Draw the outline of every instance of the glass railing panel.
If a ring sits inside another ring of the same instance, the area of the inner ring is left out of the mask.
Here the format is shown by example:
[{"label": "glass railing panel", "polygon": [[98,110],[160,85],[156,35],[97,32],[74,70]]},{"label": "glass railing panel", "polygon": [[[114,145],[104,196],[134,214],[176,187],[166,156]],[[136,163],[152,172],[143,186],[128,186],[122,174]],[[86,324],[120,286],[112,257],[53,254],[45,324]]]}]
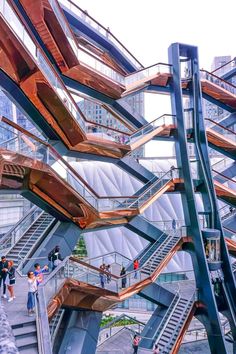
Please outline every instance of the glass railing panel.
[{"label": "glass railing panel", "polygon": [[38,48],[36,47],[31,38],[21,23],[12,9],[9,5],[6,0],[2,0],[4,1],[4,5],[2,8],[2,13],[4,17],[7,21],[17,36],[19,37],[26,47],[30,54],[34,56],[40,69],[57,93],[63,103],[68,109],[71,113],[74,118],[80,123],[81,128],[85,130],[85,123],[80,114],[76,106],[73,102],[71,98],[66,91],[62,83],[50,66],[44,56]]},{"label": "glass railing panel", "polygon": [[111,271],[114,275],[115,273],[113,267],[113,265],[125,266],[131,262],[132,260],[124,256],[117,252],[112,252],[101,256],[100,256],[88,259],[83,259],[84,262],[88,264],[96,267],[100,267],[103,264],[110,265],[111,267]]},{"label": "glass railing panel", "polygon": [[66,0],[59,0],[59,2],[85,22],[87,23],[97,31],[104,36],[114,43],[119,50],[123,53],[124,53],[127,58],[138,68],[140,68],[141,64],[133,57],[131,53],[129,53],[125,47],[112,35],[110,31],[106,29],[97,22],[87,15],[86,12],[81,10],[77,7],[70,1]]},{"label": "glass railing panel", "polygon": [[184,111],[184,115],[185,127],[188,131],[188,129],[193,129],[193,110],[191,109],[185,109]]},{"label": "glass railing panel", "polygon": [[23,217],[21,222],[16,224],[13,228],[8,231],[1,239],[1,243],[0,248],[1,250],[9,248],[13,246],[23,235],[26,231],[39,216],[42,212],[43,211],[39,208],[35,209],[34,207],[34,210],[24,217]]},{"label": "glass railing panel", "polygon": [[15,33],[15,34],[24,44],[27,48],[30,53],[30,54],[36,58],[36,53],[37,49],[32,40],[28,34],[13,10],[10,6],[7,0],[2,0],[0,10],[3,16],[4,17],[8,24]]},{"label": "glass railing panel", "polygon": [[76,193],[78,193],[85,199],[95,208],[97,208],[97,199],[83,183],[73,171],[50,149],[49,146],[43,144],[23,134],[15,134],[15,138],[10,141],[6,142],[2,145],[0,147],[12,151],[17,152],[26,156],[37,160],[45,163],[51,166],[51,167],[60,177],[64,179],[72,186]]},{"label": "glass railing panel", "polygon": [[[220,160],[215,163],[211,166],[213,170],[220,171],[224,170],[229,166],[232,164],[233,164],[233,160],[232,160],[229,158],[224,158]],[[214,171],[213,174],[214,176]]]},{"label": "glass railing panel", "polygon": [[129,135],[128,135],[123,132],[116,131],[111,129],[108,128],[110,127],[105,127],[99,126],[95,124],[89,123],[87,123],[86,128],[86,132],[89,134],[93,134],[95,138],[100,138],[104,140],[108,140],[113,141],[119,144],[125,145],[126,144],[130,144],[130,139]]},{"label": "glass railing panel", "polygon": [[222,88],[235,95],[236,93],[236,88],[234,85],[223,80],[219,77],[206,71],[202,70],[201,73],[201,78],[211,82],[212,83],[216,85],[221,87]]},{"label": "glass railing panel", "polygon": [[145,80],[160,74],[171,74],[172,70],[170,65],[166,64],[158,63],[154,65],[147,68],[145,68],[136,72],[125,77],[125,85],[128,86],[136,82]]},{"label": "glass railing panel", "polygon": [[66,21],[58,5],[55,1],[56,0],[49,0],[50,3],[53,10],[54,10],[54,14],[55,14],[70,44],[76,56],[79,54],[77,54],[78,50],[77,45],[74,39],[70,29],[68,26]]},{"label": "glass railing panel", "polygon": [[152,131],[158,127],[164,125],[170,125],[175,124],[175,116],[169,115],[164,115],[157,118],[153,121],[146,125],[141,129],[140,129],[136,132],[130,136],[131,143],[139,138],[139,137],[144,135]]},{"label": "glass railing panel", "polygon": [[114,81],[118,82],[119,84],[124,85],[125,83],[124,77],[114,70],[102,62],[94,58],[93,56],[78,48],[78,60],[82,62],[85,66],[88,66],[92,68],[96,71],[101,73]]}]

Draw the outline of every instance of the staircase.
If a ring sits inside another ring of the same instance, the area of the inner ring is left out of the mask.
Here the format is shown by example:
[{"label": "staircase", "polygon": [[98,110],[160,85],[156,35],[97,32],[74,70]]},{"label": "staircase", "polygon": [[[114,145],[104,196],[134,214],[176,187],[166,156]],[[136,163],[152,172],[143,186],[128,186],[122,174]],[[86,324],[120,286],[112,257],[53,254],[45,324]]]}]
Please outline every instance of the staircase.
[{"label": "staircase", "polygon": [[39,353],[38,348],[37,331],[36,326],[36,321],[32,319],[26,322],[19,324],[12,325],[13,334],[14,334],[16,342],[16,345],[20,353],[25,354],[37,354]]},{"label": "staircase", "polygon": [[18,267],[20,259],[24,259],[28,254],[33,247],[40,241],[47,231],[54,220],[54,218],[50,215],[43,211],[39,216],[31,225],[28,229],[23,235],[10,249],[7,254],[7,258],[10,260],[13,260],[15,267]]},{"label": "staircase", "polygon": [[135,209],[143,206],[148,200],[152,198],[153,202],[157,198],[160,193],[162,194],[167,190],[170,188],[170,183],[173,178],[174,170],[167,171],[159,180],[156,176],[142,187],[134,196],[137,199],[128,199],[120,204],[119,209],[124,208],[130,208]]},{"label": "staircase", "polygon": [[49,325],[51,338],[52,346],[53,346],[57,333],[61,323],[62,319],[64,315],[65,311],[64,309],[60,308],[55,315],[51,321],[50,321]]},{"label": "staircase", "polygon": [[[164,240],[161,244],[159,247],[159,245],[161,241],[160,239],[157,240],[144,256],[140,261],[142,270],[141,268],[141,273],[146,274],[144,275],[149,275],[153,273],[163,261],[163,260],[174,247],[175,246],[176,246],[180,239],[180,235],[179,235],[178,231],[172,231]],[[162,238],[166,236],[166,234],[164,234]]]},{"label": "staircase", "polygon": [[177,294],[176,294],[162,321],[160,325],[157,329],[158,336],[154,337],[154,343],[158,343],[159,348],[161,353],[169,354],[175,343],[180,333],[183,326],[186,321],[191,310],[194,302],[193,297],[189,300],[181,297]]}]

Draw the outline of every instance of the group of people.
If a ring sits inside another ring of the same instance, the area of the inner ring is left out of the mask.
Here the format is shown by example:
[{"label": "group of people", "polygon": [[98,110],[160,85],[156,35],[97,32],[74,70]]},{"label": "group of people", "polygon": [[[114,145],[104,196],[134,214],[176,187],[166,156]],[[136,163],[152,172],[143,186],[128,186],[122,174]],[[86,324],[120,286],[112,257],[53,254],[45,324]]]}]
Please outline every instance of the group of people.
[{"label": "group of people", "polygon": [[[16,281],[16,271],[13,260],[7,260],[6,256],[2,256],[0,263],[0,292],[3,286],[2,298],[7,299],[8,302],[12,302],[16,298],[15,295],[14,288]],[[43,282],[43,274],[49,271],[49,266],[47,265],[41,268],[40,263],[34,263],[34,270],[27,273],[28,292],[27,301],[27,305],[28,315],[31,316],[33,315],[35,306],[35,295],[37,291],[38,285]],[[48,254],[48,259],[50,262],[50,267],[53,271],[56,268],[63,259],[62,259],[59,246],[57,246]],[[8,289],[9,294],[6,293]]]},{"label": "group of people", "polygon": [[[141,341],[141,337],[139,337],[136,333],[133,338],[132,344],[134,352],[133,350],[133,354],[137,354],[138,352],[139,342]],[[158,345],[159,344],[155,344],[153,350],[153,354],[159,354],[160,352]]]},{"label": "group of people", "polygon": [[104,262],[100,267],[100,272],[99,274],[101,287],[104,288],[105,288],[105,283],[109,284],[111,280],[111,266],[108,264],[107,266]]},{"label": "group of people", "polygon": [[[111,266],[108,264],[107,266],[104,262],[101,266],[100,264],[100,271],[99,275],[100,279],[100,284],[102,288],[105,288],[105,283],[109,284],[111,280]],[[120,272],[121,280],[121,287],[124,288],[126,287],[127,280],[126,275],[126,269],[123,265]],[[135,259],[133,263],[134,275],[134,279],[137,279],[138,273],[139,264],[139,260],[137,259]]]}]

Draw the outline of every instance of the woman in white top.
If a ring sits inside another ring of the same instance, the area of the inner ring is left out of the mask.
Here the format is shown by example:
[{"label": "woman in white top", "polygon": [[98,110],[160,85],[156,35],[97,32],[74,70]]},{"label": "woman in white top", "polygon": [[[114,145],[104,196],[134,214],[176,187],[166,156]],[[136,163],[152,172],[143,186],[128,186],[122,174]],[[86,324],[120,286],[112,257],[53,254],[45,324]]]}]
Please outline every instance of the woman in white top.
[{"label": "woman in white top", "polygon": [[33,274],[35,273],[31,271],[27,273],[28,279],[28,297],[27,304],[28,314],[29,316],[33,316],[35,304],[35,293],[37,290],[37,277]]}]

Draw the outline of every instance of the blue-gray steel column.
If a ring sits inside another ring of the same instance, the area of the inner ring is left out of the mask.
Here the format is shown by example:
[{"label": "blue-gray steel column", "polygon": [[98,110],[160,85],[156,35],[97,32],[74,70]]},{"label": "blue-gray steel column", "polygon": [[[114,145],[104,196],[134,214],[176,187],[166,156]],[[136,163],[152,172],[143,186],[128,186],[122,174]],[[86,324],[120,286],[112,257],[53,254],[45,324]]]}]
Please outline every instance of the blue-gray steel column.
[{"label": "blue-gray steel column", "polygon": [[[224,240],[220,219],[218,213],[217,203],[213,185],[203,118],[202,116],[201,97],[197,49],[198,48],[176,43],[170,46],[169,51],[169,61],[173,66],[173,81],[171,85],[171,98],[173,114],[176,114],[177,133],[176,134],[176,148],[177,164],[182,170],[185,188],[185,196],[182,197],[186,223],[191,226],[191,234],[193,238],[194,249],[191,253],[195,274],[198,291],[198,298],[204,305],[204,310],[202,318],[207,331],[211,352],[222,354],[227,353],[224,337],[219,317],[215,295],[211,283],[211,275],[207,261],[205,249],[195,197],[195,193],[189,157],[188,156],[188,148],[184,110],[183,103],[181,81],[181,61],[187,62],[188,76],[188,83],[190,99],[190,108],[193,114],[193,133],[198,171],[203,182],[201,190],[205,212],[208,216],[207,221],[207,227],[211,229],[217,228],[220,234],[220,248],[222,260],[223,261],[221,270],[225,278],[225,282],[229,297],[233,300],[233,296],[235,296],[235,283],[233,278],[227,250]],[[234,304],[231,300],[231,308],[234,312]],[[230,317],[235,317],[232,312]]]}]

